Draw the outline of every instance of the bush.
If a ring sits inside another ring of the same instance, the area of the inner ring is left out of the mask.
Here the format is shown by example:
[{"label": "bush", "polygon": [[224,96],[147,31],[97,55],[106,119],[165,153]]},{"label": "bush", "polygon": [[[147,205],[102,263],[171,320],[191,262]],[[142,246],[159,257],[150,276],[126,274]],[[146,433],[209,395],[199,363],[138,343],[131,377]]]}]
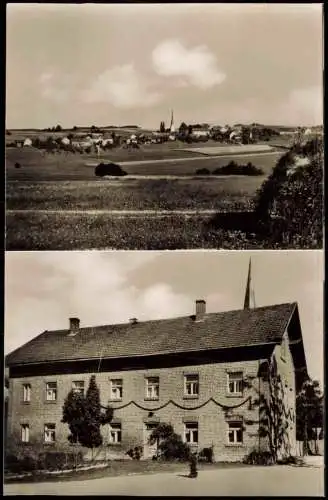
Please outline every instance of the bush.
[{"label": "bush", "polygon": [[245,165],[238,165],[235,161],[231,161],[228,165],[218,168],[213,171],[213,175],[247,175],[252,176],[263,175],[263,170],[257,167],[250,162]]},{"label": "bush", "polygon": [[5,471],[18,474],[23,473],[36,471],[37,467],[37,462],[34,457],[28,454],[25,454],[20,457],[14,454],[9,454],[5,456]]},{"label": "bush", "polygon": [[140,460],[141,457],[143,453],[143,449],[142,446],[135,446],[135,447],[130,449],[125,453],[133,459],[136,460]]},{"label": "bush", "polygon": [[114,163],[109,163],[107,164],[101,163],[95,167],[95,175],[98,176],[102,177],[106,175],[115,176],[124,176],[128,174],[118,165]]},{"label": "bush", "polygon": [[303,464],[303,460],[299,457],[297,457],[290,455],[292,456],[284,457],[284,458],[277,461],[278,464],[281,465],[301,465]]},{"label": "bush", "polygon": [[172,460],[185,461],[189,460],[190,454],[190,449],[188,445],[184,442],[182,440],[181,436],[175,433],[173,434],[161,442],[159,443],[158,450],[159,454],[159,458],[166,460]]},{"label": "bush", "polygon": [[77,453],[72,452],[56,451],[47,452],[41,453],[39,455],[37,464],[39,469],[51,471],[62,470],[67,468],[72,469],[83,462],[83,456],[81,450]]},{"label": "bush", "polygon": [[209,169],[205,168],[201,168],[201,169],[196,170],[196,175],[210,175],[211,171],[210,173]]},{"label": "bush", "polygon": [[15,168],[21,168],[21,164],[18,162],[15,163]]},{"label": "bush", "polygon": [[198,461],[203,461],[211,463],[213,463],[213,447],[206,447],[208,448],[203,448],[199,454],[198,459],[200,460]]},{"label": "bush", "polygon": [[251,452],[244,458],[243,463],[253,465],[273,465],[274,461],[273,460],[272,454],[268,451],[260,451],[254,450]]}]

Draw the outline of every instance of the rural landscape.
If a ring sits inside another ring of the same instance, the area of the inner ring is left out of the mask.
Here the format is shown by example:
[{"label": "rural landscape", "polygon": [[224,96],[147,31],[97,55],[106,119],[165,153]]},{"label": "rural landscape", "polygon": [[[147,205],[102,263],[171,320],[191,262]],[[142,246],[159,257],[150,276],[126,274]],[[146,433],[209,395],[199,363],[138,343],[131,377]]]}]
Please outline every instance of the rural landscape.
[{"label": "rural landscape", "polygon": [[[273,127],[256,124],[231,126],[188,125],[183,123],[175,130],[172,112],[170,127],[166,128],[163,121],[157,131],[144,130],[139,127],[98,127],[62,129],[60,125],[44,130],[6,130],[6,249],[14,250],[132,249],[247,248],[319,248],[322,244],[322,127],[307,128]],[[312,194],[302,188],[302,195],[288,208],[290,212],[289,223],[296,222],[291,230],[283,226],[285,204],[300,188],[300,182],[308,183]],[[273,191],[270,187],[262,192],[281,163],[285,165],[284,175],[279,178],[280,187]],[[275,203],[278,213],[272,219],[272,208]],[[316,222],[309,227],[309,219]]]}]

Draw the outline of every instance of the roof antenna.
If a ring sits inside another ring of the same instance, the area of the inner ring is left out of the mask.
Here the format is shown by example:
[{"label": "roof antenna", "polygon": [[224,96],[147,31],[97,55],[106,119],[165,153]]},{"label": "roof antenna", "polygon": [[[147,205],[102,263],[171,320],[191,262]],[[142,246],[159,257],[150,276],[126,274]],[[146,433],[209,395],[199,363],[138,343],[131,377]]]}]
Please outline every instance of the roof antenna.
[{"label": "roof antenna", "polygon": [[[249,263],[248,274],[246,288],[244,302],[244,309],[250,309],[251,283],[251,259],[250,257]],[[254,295],[253,293],[253,295],[253,300],[255,304]]]}]

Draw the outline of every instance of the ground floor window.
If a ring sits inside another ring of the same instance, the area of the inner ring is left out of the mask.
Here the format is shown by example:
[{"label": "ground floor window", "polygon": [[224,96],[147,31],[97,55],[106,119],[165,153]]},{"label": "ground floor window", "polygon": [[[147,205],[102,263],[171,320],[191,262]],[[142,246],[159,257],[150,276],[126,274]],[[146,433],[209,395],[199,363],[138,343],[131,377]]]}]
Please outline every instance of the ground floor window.
[{"label": "ground floor window", "polygon": [[44,439],[45,443],[51,443],[55,442],[56,438],[55,430],[56,428],[55,424],[51,423],[47,423],[49,424],[45,424],[44,429]]},{"label": "ground floor window", "polygon": [[121,441],[122,432],[121,427],[121,423],[112,423],[110,424],[109,425],[109,442],[112,443],[120,443]]},{"label": "ground floor window", "polygon": [[242,444],[243,442],[243,426],[241,422],[229,422],[228,425],[228,443],[231,444]]},{"label": "ground floor window", "polygon": [[21,427],[21,441],[25,443],[29,442],[29,424],[22,424]]},{"label": "ground floor window", "polygon": [[185,422],[185,427],[184,431],[185,441],[188,443],[198,443],[198,422],[187,422],[186,424]]}]

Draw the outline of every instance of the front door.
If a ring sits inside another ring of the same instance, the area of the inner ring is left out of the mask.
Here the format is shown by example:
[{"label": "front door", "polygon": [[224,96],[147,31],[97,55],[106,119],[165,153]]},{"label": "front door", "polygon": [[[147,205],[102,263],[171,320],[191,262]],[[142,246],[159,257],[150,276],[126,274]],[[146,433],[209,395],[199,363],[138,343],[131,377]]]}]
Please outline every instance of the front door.
[{"label": "front door", "polygon": [[157,450],[157,443],[150,445],[149,440],[151,434],[153,430],[157,427],[158,423],[145,423],[144,426],[144,458],[147,459],[151,458],[156,454]]}]

